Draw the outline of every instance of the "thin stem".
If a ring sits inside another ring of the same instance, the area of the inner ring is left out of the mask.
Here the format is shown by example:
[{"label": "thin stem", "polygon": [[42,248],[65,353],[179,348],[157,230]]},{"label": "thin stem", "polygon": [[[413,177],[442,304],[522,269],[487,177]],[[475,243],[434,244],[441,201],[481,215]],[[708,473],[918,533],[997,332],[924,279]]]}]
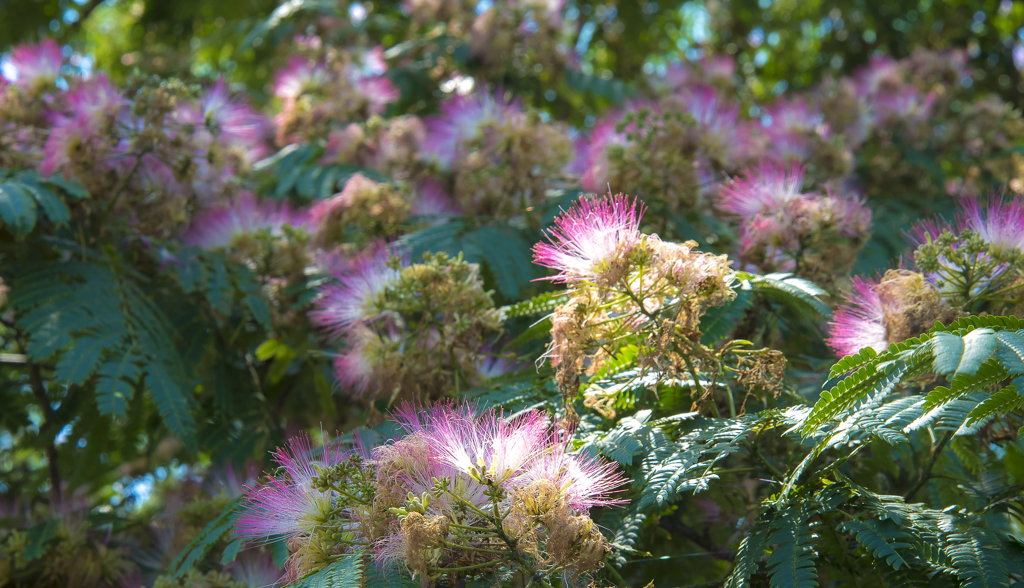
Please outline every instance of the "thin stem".
[{"label": "thin stem", "polygon": [[921,471],[917,483],[909,490],[905,496],[905,500],[908,501],[919,491],[924,487],[931,478],[931,472],[940,454],[946,445],[951,439],[953,435],[953,431],[947,431],[937,445],[933,447],[929,461],[925,468]]},{"label": "thin stem", "polygon": [[59,509],[62,503],[61,490],[61,478],[59,468],[58,454],[55,445],[55,434],[53,430],[55,426],[53,409],[42,379],[40,368],[29,359],[27,363],[29,370],[29,377],[32,390],[43,412],[44,418],[44,423],[39,435],[46,435],[47,439],[45,451],[46,451],[51,487],[51,508],[55,511]]},{"label": "thin stem", "polygon": [[445,546],[450,548],[459,550],[498,555],[507,556],[509,552],[505,551],[495,550],[456,544],[443,540],[440,542]]},{"label": "thin stem", "polygon": [[748,443],[748,449],[757,461],[767,468],[773,475],[780,479],[784,479],[786,476],[779,470],[765,459],[758,450],[756,443]]},{"label": "thin stem", "polygon": [[490,561],[478,564],[453,568],[427,568],[429,573],[448,573],[466,571],[478,569],[498,565],[502,563],[506,563],[512,561],[508,558],[502,558],[502,559]]}]

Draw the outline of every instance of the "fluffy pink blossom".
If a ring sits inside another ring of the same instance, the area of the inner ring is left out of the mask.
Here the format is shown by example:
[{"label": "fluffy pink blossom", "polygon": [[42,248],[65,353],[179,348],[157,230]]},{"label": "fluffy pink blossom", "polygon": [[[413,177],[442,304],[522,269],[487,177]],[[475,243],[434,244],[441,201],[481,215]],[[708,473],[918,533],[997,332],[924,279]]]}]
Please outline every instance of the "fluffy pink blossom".
[{"label": "fluffy pink blossom", "polygon": [[961,212],[956,220],[960,231],[973,230],[1000,252],[1008,252],[1014,250],[1024,253],[1024,200],[1018,195],[1009,200],[994,194],[986,204],[976,197],[968,197],[960,201]]},{"label": "fluffy pink blossom", "polygon": [[[65,94],[65,110],[48,112],[52,127],[43,148],[39,171],[46,177],[61,170],[66,163],[89,147],[100,148],[103,138],[110,136],[109,128],[124,112],[124,108],[128,103],[111,83],[105,73],[78,84]],[[112,160],[93,162],[107,167],[117,164]],[[109,151],[115,151],[115,145],[102,145]]]},{"label": "fluffy pink blossom", "polygon": [[763,127],[762,132],[768,140],[769,149],[768,155],[781,162],[790,157],[805,159],[809,156],[809,138],[816,133],[826,138],[829,132],[823,123],[823,115],[818,109],[810,107],[804,98],[781,99],[771,106],[765,107],[764,111],[771,117],[771,124]]},{"label": "fluffy pink blossom", "polygon": [[236,520],[235,535],[251,542],[267,542],[279,536],[291,537],[312,532],[314,528],[327,522],[333,508],[332,492],[319,492],[312,487],[312,479],[319,475],[318,468],[323,469],[343,463],[349,455],[335,443],[315,447],[309,437],[303,434],[291,439],[286,447],[280,449],[272,455],[280,470],[259,485],[248,487],[242,505],[242,512]]},{"label": "fluffy pink blossom", "polygon": [[585,512],[594,507],[623,505],[628,500],[613,498],[614,494],[621,491],[628,482],[627,478],[619,471],[616,464],[586,453],[569,454],[570,440],[567,434],[562,433],[555,436],[554,443],[529,464],[531,465],[515,480],[519,484],[525,485],[538,480],[549,480],[562,490],[566,502],[578,511]]},{"label": "fluffy pink blossom", "polygon": [[626,145],[626,132],[617,132],[616,127],[623,117],[623,113],[619,111],[612,111],[604,116],[593,128],[587,140],[584,144],[582,157],[585,161],[583,174],[581,180],[584,191],[599,193],[607,188],[609,168],[608,146],[613,145]]},{"label": "fluffy pink blossom", "polygon": [[362,95],[365,96],[369,103],[369,112],[372,114],[383,114],[388,105],[400,99],[400,91],[388,77],[382,76],[373,76],[371,77],[361,77],[356,81],[356,85]]},{"label": "fluffy pink blossom", "polygon": [[747,170],[739,177],[721,188],[716,206],[722,211],[735,214],[749,220],[759,214],[776,210],[789,201],[801,196],[805,167],[797,162],[788,165],[763,162],[759,167]]},{"label": "fluffy pink blossom", "polygon": [[447,216],[456,216],[462,214],[461,210],[451,197],[445,191],[442,185],[436,180],[432,178],[426,178],[418,188],[412,201],[410,213],[414,216],[431,217],[431,222],[445,222]]},{"label": "fluffy pink blossom", "polygon": [[916,122],[924,122],[930,116],[933,104],[937,97],[935,93],[923,94],[914,87],[904,87],[897,91],[881,93],[877,95],[874,105],[877,119],[875,124],[891,124],[899,121]]},{"label": "fluffy pink blossom", "polygon": [[622,194],[594,199],[581,199],[555,219],[554,227],[547,231],[548,243],[539,243],[534,246],[534,262],[542,266],[558,270],[559,274],[545,279],[565,283],[591,279],[600,274],[602,265],[611,261],[622,252],[631,248],[640,240],[639,223],[644,211],[643,205]]},{"label": "fluffy pink blossom", "polygon": [[63,61],[61,46],[53,39],[47,38],[38,43],[28,43],[19,45],[13,48],[10,56],[6,61],[5,74],[9,75],[12,82],[24,89],[40,88],[53,85],[54,81],[59,77]]},{"label": "fluffy pink blossom", "polygon": [[478,136],[485,125],[501,123],[522,115],[522,108],[518,99],[507,105],[501,98],[502,90],[497,90],[494,95],[482,90],[467,96],[455,95],[440,104],[440,114],[426,119],[427,137],[423,146],[425,159],[436,161],[443,169],[449,169],[457,158],[463,143]]},{"label": "fluffy pink blossom", "polygon": [[839,357],[855,354],[864,348],[870,347],[880,352],[888,347],[887,332],[884,322],[885,316],[885,308],[877,290],[879,281],[853,277],[853,290],[844,294],[844,303],[837,308],[830,323],[830,336],[827,343]]},{"label": "fluffy pink blossom", "polygon": [[713,86],[701,85],[684,89],[680,94],[682,104],[702,130],[705,147],[712,156],[730,163],[747,158],[752,148],[749,131],[739,118],[739,106],[730,102]]},{"label": "fluffy pink blossom", "polygon": [[201,100],[202,122],[223,141],[231,145],[243,146],[250,150],[252,159],[258,158],[266,148],[261,144],[269,129],[270,123],[265,115],[254,109],[239,96],[232,97],[225,79],[221,76]]},{"label": "fluffy pink blossom", "polygon": [[321,287],[321,295],[314,303],[316,308],[310,312],[310,320],[333,340],[342,339],[355,325],[364,324],[376,318],[376,312],[370,306],[374,297],[381,292],[399,276],[400,270],[389,267],[389,258],[394,255],[399,256],[404,266],[410,261],[407,253],[383,242],[379,242],[372,245],[365,251],[351,261],[348,267],[336,272],[333,281]]},{"label": "fluffy pink blossom", "polygon": [[275,73],[272,87],[274,95],[282,99],[287,103],[293,102],[302,94],[319,88],[328,82],[329,74],[323,63],[298,55],[293,55],[284,67]]},{"label": "fluffy pink blossom", "polygon": [[252,193],[244,192],[238,196],[233,204],[209,209],[196,216],[191,225],[182,238],[183,242],[189,245],[210,249],[229,247],[238,236],[267,228],[273,233],[279,233],[286,224],[296,228],[306,227],[308,223],[308,213],[303,210],[293,210],[287,202],[279,204],[271,200],[258,200]]}]

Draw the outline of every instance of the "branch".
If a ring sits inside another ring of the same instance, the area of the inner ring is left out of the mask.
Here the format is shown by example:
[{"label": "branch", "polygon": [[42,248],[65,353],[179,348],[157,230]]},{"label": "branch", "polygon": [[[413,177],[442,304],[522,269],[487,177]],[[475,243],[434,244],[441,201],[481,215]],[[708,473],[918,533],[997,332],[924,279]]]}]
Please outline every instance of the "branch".
[{"label": "branch", "polygon": [[909,502],[912,497],[925,486],[932,476],[931,472],[936,462],[938,457],[946,445],[951,439],[953,435],[953,431],[947,431],[937,445],[933,447],[929,461],[925,469],[921,471],[917,482],[908,492],[904,497],[905,501]]},{"label": "branch", "polygon": [[704,534],[699,533],[694,529],[675,517],[660,517],[658,525],[672,533],[678,533],[703,549],[710,555],[718,559],[731,562],[735,559],[736,555],[735,551],[725,549],[713,543],[710,536],[706,531]]},{"label": "branch", "polygon": [[42,379],[39,366],[26,359],[29,370],[30,383],[37,401],[40,405],[44,416],[44,423],[40,430],[40,436],[47,435],[48,439],[46,446],[46,452],[50,477],[51,489],[51,507],[54,511],[59,510],[62,502],[61,497],[61,481],[57,451],[54,443],[56,434],[53,430],[54,426],[54,413]]}]

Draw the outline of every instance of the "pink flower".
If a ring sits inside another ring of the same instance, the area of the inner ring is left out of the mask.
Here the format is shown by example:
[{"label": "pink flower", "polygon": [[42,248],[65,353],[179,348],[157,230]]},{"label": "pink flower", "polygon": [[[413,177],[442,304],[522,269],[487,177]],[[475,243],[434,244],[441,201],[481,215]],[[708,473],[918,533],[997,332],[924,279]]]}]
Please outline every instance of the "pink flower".
[{"label": "pink flower", "polygon": [[844,294],[844,303],[837,308],[830,323],[830,337],[827,342],[837,355],[841,357],[855,354],[864,348],[870,347],[880,352],[888,348],[887,332],[884,322],[886,314],[884,305],[877,291],[878,280],[866,280],[860,277],[853,277],[853,290]]},{"label": "pink flower", "polygon": [[252,542],[262,541],[267,542],[278,536],[292,537],[312,532],[314,528],[327,523],[333,511],[332,493],[319,491],[313,488],[312,480],[319,475],[318,468],[323,469],[344,463],[349,455],[335,443],[314,447],[308,436],[302,434],[290,440],[287,446],[272,454],[280,470],[259,485],[247,488],[242,505],[242,511],[235,523],[235,535]]},{"label": "pink flower", "polygon": [[932,106],[937,97],[935,93],[923,94],[914,87],[904,87],[898,91],[881,93],[876,97],[875,108],[877,115],[876,124],[891,124],[899,121],[918,122],[924,122],[930,116]]},{"label": "pink flower", "polygon": [[293,55],[284,67],[275,73],[272,87],[274,95],[284,100],[287,105],[304,93],[317,89],[329,81],[329,75],[323,63],[318,62],[299,55]]},{"label": "pink flower", "polygon": [[297,228],[307,227],[309,214],[302,210],[293,210],[286,201],[279,205],[271,200],[260,201],[251,193],[245,192],[240,194],[232,205],[209,209],[196,216],[188,230],[182,237],[182,241],[189,245],[208,249],[230,247],[235,239],[242,234],[252,233],[262,229],[269,229],[272,233],[279,234],[285,224]]},{"label": "pink flower", "polygon": [[719,200],[716,205],[720,210],[738,215],[747,220],[751,219],[757,215],[776,210],[790,200],[800,197],[805,167],[797,162],[789,166],[763,162],[759,168],[746,170],[741,177],[722,187],[719,194]]},{"label": "pink flower", "polygon": [[333,372],[341,388],[357,398],[366,395],[380,379],[380,359],[386,347],[396,339],[397,335],[394,330],[386,326],[383,334],[360,324],[349,329],[347,339],[347,347],[333,359]]},{"label": "pink flower", "polygon": [[706,148],[712,156],[729,163],[746,158],[752,148],[749,132],[739,120],[739,105],[729,103],[713,86],[702,85],[689,88],[685,88],[680,94],[682,104],[704,133],[703,140]]},{"label": "pink flower", "polygon": [[513,118],[522,116],[522,109],[518,99],[510,104],[505,104],[500,97],[503,93],[498,89],[494,95],[484,91],[468,96],[453,96],[440,104],[441,114],[426,119],[427,137],[423,147],[425,157],[435,161],[444,169],[449,169],[457,158],[463,143],[478,136],[484,126],[504,122]]},{"label": "pink flower", "polygon": [[[43,149],[43,157],[39,166],[40,173],[47,177],[58,171],[74,157],[95,156],[84,149],[87,147],[99,148],[102,138],[111,136],[110,127],[121,114],[128,101],[121,97],[117,88],[111,85],[105,74],[99,74],[94,78],[79,84],[65,94],[66,111],[49,111],[48,116],[52,126]],[[114,145],[107,145],[108,150],[113,151]]]},{"label": "pink flower", "polygon": [[409,262],[408,254],[386,243],[380,242],[370,246],[367,250],[352,260],[348,267],[335,273],[333,282],[321,287],[321,295],[314,303],[316,309],[310,312],[310,320],[331,339],[338,340],[358,325],[365,324],[376,318],[377,312],[372,306],[373,299],[400,276],[401,271],[388,266],[391,255],[398,255],[404,266]]},{"label": "pink flower", "polygon": [[411,212],[412,216],[431,217],[432,222],[438,224],[448,221],[445,217],[461,215],[462,211],[449,195],[445,191],[441,184],[436,179],[428,178],[421,183],[411,205]]},{"label": "pink flower", "polygon": [[400,91],[388,77],[384,76],[373,76],[371,77],[362,77],[357,80],[356,84],[360,92],[369,101],[369,112],[372,114],[382,114],[385,112],[387,105],[400,100]]},{"label": "pink flower", "polygon": [[[220,76],[215,84],[201,100],[202,122],[223,141],[230,145],[235,145],[258,151],[263,146],[259,145],[268,132],[270,124],[265,115],[257,111],[247,104],[238,96],[232,98],[224,77]],[[252,157],[257,158],[259,153]]]},{"label": "pink flower", "polygon": [[555,436],[554,444],[531,463],[530,467],[516,479],[517,484],[525,485],[537,480],[550,480],[561,489],[566,502],[577,511],[586,512],[592,507],[615,506],[626,504],[628,500],[612,498],[616,492],[620,492],[629,481],[618,469],[616,464],[585,453],[572,454],[568,452],[571,440],[568,435],[563,433]]},{"label": "pink flower", "polygon": [[605,115],[603,119],[595,125],[584,148],[585,167],[581,180],[584,191],[599,193],[608,188],[607,183],[610,163],[608,156],[608,146],[613,145],[626,145],[626,132],[617,132],[616,127],[623,117],[623,113],[619,111],[614,111]]},{"label": "pink flower", "polygon": [[310,208],[310,216],[314,225],[318,226],[333,215],[337,210],[350,207],[362,192],[371,191],[379,184],[360,173],[356,173],[349,178],[343,187],[342,191],[324,200],[319,201]]},{"label": "pink flower", "polygon": [[994,193],[985,205],[976,197],[968,197],[960,201],[961,211],[957,219],[957,225],[960,231],[971,230],[977,233],[998,252],[1009,252],[1014,250],[1024,253],[1024,200],[1019,195],[1007,200]]},{"label": "pink flower", "polygon": [[772,159],[783,161],[790,156],[805,160],[809,155],[809,137],[816,132],[826,138],[829,131],[823,124],[823,117],[820,111],[811,108],[802,97],[789,100],[781,99],[771,106],[765,107],[764,111],[771,117],[771,124],[761,129],[768,140]]},{"label": "pink flower", "polygon": [[5,72],[13,83],[24,89],[42,88],[52,86],[55,80],[59,77],[63,61],[61,46],[54,39],[47,38],[36,44],[29,43],[20,45],[13,48],[10,56],[6,61]]},{"label": "pink flower", "polygon": [[622,194],[594,199],[581,199],[555,219],[554,227],[547,231],[548,243],[539,243],[534,246],[534,263],[557,270],[559,274],[545,279],[565,283],[591,279],[599,275],[603,266],[631,248],[640,241],[639,222],[644,210],[642,203],[638,208],[637,202]]}]

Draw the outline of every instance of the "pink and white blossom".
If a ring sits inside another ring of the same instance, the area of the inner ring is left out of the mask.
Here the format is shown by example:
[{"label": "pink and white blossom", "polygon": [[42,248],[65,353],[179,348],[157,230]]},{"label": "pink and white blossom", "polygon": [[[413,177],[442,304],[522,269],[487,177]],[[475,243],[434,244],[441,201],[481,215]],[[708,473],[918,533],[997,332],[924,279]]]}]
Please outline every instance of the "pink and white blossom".
[{"label": "pink and white blossom", "polygon": [[389,267],[390,257],[397,255],[402,261],[402,265],[407,265],[409,260],[408,253],[382,242],[377,242],[353,259],[346,268],[337,271],[334,275],[334,280],[321,288],[321,295],[314,303],[316,308],[310,312],[310,320],[330,338],[336,340],[343,337],[358,324],[365,324],[376,318],[377,312],[372,305],[373,299],[399,277],[401,270]]},{"label": "pink and white blossom", "polygon": [[788,165],[763,162],[759,167],[747,170],[739,177],[721,188],[717,205],[720,210],[738,215],[745,219],[751,219],[757,215],[776,210],[789,201],[800,197],[804,178],[804,166],[797,163]]},{"label": "pink and white blossom", "polygon": [[558,274],[547,279],[558,282],[568,283],[592,279],[599,275],[603,266],[638,243],[642,237],[639,231],[639,223],[644,211],[644,206],[622,194],[592,199],[581,199],[555,219],[554,226],[546,232],[549,243],[539,243],[534,246],[534,263],[557,270]]},{"label": "pink and white blossom", "polygon": [[259,200],[252,193],[242,192],[231,205],[212,208],[198,214],[182,238],[183,242],[189,245],[208,249],[230,247],[240,235],[253,233],[262,230],[268,230],[273,234],[280,234],[285,224],[294,228],[305,228],[309,223],[307,211],[292,209],[287,202],[277,203],[272,200]]},{"label": "pink and white blossom", "polygon": [[887,332],[884,322],[886,314],[883,302],[877,290],[879,280],[869,280],[859,277],[853,277],[853,289],[844,294],[844,302],[836,310],[830,323],[830,336],[826,341],[836,354],[841,357],[856,354],[862,349],[870,347],[879,353],[888,347]]}]

